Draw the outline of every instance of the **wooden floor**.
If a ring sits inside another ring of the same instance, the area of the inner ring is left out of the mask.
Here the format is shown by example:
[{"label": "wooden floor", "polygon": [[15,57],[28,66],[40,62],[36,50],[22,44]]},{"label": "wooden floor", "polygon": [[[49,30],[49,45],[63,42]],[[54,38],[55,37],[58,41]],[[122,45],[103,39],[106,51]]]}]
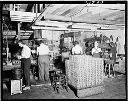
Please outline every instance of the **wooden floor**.
[{"label": "wooden floor", "polygon": [[32,86],[32,89],[27,91],[23,91],[23,93],[22,94],[18,94],[14,95],[11,96],[6,87],[4,87],[3,92],[3,99],[126,99],[126,82],[125,84],[126,80],[125,81],[126,77],[125,75],[124,75],[119,75],[121,76],[117,76],[114,78],[105,78],[104,81],[105,92],[101,94],[91,96],[83,98],[80,98],[76,97],[75,92],[74,94],[73,90],[69,89],[69,92],[66,92],[66,90],[61,90],[60,94],[57,94],[50,85],[34,86]]}]

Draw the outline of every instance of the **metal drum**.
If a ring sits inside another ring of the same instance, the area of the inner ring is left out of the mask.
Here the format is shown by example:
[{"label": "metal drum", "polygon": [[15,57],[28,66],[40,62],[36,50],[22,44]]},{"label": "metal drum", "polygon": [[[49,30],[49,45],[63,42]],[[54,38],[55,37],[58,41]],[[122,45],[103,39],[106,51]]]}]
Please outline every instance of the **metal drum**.
[{"label": "metal drum", "polygon": [[22,79],[22,69],[20,68],[16,68],[18,67],[14,68],[12,72],[13,72],[12,80],[13,78],[13,80],[17,80]]}]

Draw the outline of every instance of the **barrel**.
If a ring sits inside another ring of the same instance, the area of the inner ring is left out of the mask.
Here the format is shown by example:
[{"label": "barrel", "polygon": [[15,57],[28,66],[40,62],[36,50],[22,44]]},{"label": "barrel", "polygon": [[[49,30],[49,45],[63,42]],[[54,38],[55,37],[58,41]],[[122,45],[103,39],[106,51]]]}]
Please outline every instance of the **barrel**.
[{"label": "barrel", "polygon": [[12,72],[13,72],[12,78],[13,80],[17,80],[22,79],[22,69],[20,68],[14,68]]}]

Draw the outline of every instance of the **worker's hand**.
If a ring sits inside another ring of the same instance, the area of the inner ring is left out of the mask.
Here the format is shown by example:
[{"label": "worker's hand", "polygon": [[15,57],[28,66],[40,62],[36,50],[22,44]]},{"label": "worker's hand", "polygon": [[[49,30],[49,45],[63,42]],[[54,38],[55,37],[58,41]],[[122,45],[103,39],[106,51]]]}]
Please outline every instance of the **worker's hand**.
[{"label": "worker's hand", "polygon": [[18,59],[21,59],[23,57],[19,56],[18,55]]}]

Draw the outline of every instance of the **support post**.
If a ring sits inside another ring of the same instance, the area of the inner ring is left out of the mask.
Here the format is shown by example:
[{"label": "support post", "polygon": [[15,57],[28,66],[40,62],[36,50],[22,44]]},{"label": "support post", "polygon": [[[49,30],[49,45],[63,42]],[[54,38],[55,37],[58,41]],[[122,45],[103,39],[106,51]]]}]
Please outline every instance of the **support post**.
[{"label": "support post", "polygon": [[18,40],[20,40],[20,32],[21,22],[18,22],[17,25],[17,29],[16,33],[18,36]]}]

